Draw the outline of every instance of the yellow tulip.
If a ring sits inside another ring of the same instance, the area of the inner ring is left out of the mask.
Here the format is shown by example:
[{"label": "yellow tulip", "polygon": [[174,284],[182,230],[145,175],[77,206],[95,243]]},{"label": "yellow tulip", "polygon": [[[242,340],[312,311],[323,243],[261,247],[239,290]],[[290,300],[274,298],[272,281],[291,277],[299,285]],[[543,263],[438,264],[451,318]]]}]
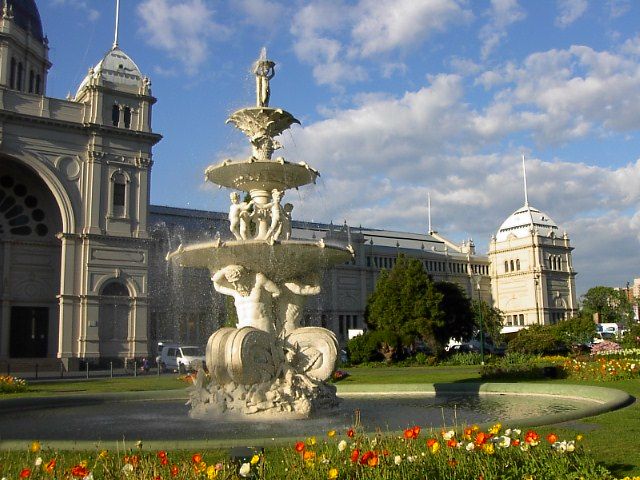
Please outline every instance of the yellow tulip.
[{"label": "yellow tulip", "polygon": [[333,480],[337,479],[338,475],[338,470],[335,468],[331,468],[328,473],[328,478],[329,480]]}]

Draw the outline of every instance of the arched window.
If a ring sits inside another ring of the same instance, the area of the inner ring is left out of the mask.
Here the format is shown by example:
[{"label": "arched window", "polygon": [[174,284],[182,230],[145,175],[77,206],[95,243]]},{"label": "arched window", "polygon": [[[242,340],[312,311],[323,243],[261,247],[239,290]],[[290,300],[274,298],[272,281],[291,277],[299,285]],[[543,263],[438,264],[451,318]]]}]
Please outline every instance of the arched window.
[{"label": "arched window", "polygon": [[41,88],[41,78],[40,74],[38,74],[36,75],[35,84],[35,92],[36,94],[40,94],[42,93]]},{"label": "arched window", "polygon": [[29,75],[29,84],[28,91],[29,93],[33,93],[34,92],[35,80],[35,74],[33,70],[30,70]]},{"label": "arched window", "polygon": [[512,260],[510,260],[510,270],[513,271],[515,270],[514,265],[514,261]]},{"label": "arched window", "polygon": [[16,81],[16,73],[17,63],[15,59],[16,58],[11,58],[10,65],[10,87],[11,89],[15,89]]},{"label": "arched window", "polygon": [[127,207],[127,178],[123,172],[115,172],[112,177],[112,216],[117,217],[126,217]]},{"label": "arched window", "polygon": [[125,107],[124,108],[123,117],[124,123],[124,127],[128,129],[131,125],[131,108],[127,106]]},{"label": "arched window", "polygon": [[520,263],[519,259],[516,259],[516,270],[518,270],[519,272],[520,268]]},{"label": "arched window", "polygon": [[113,126],[117,127],[119,126],[120,116],[120,109],[119,105],[115,104],[114,104],[112,108],[112,122]]},{"label": "arched window", "polygon": [[22,62],[18,62],[17,72],[16,85],[16,89],[18,90],[22,90],[23,72],[23,66]]},{"label": "arched window", "polygon": [[505,273],[509,271],[509,266],[508,261],[505,260],[504,265],[504,269]]}]

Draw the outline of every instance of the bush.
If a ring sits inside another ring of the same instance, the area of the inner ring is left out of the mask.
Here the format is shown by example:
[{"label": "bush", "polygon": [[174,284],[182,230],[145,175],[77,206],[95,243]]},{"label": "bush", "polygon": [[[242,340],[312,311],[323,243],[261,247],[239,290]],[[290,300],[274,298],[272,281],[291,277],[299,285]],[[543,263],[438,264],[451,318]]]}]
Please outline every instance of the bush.
[{"label": "bush", "polygon": [[563,342],[559,341],[550,328],[536,325],[532,325],[527,329],[520,330],[516,336],[509,343],[507,349],[508,353],[514,353],[535,354],[539,355],[544,354],[551,354],[566,351],[566,347]]},{"label": "bush", "polygon": [[395,358],[400,350],[401,344],[401,337],[395,332],[388,330],[379,330],[377,331],[369,331],[350,340],[347,344],[347,350],[351,363],[356,364],[367,362],[383,360],[388,364]]},{"label": "bush", "polygon": [[0,393],[11,393],[22,392],[27,390],[27,384],[25,380],[20,378],[9,375],[4,376],[0,375]]},{"label": "bush", "polygon": [[452,355],[448,358],[441,362],[442,365],[449,365],[453,366],[466,365],[481,365],[481,357],[480,353],[472,352],[467,352],[465,353],[456,353]]}]

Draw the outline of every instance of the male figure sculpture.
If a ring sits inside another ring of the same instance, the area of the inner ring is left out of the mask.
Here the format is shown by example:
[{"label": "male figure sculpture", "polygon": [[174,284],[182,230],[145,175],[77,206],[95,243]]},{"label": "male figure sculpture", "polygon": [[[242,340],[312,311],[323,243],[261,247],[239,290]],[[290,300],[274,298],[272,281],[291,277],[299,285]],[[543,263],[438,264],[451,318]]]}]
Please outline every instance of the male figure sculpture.
[{"label": "male figure sculpture", "polygon": [[212,279],[215,290],[223,294],[233,296],[238,318],[237,328],[249,326],[272,334],[275,328],[272,316],[272,300],[280,295],[280,289],[262,273],[254,273],[239,265],[229,265],[215,273]]},{"label": "male figure sculpture", "polygon": [[315,279],[315,284],[307,284],[292,281],[284,283],[284,287],[278,300],[278,329],[280,329],[284,338],[300,327],[300,319],[303,312],[306,296],[318,295],[321,291],[319,279]]}]

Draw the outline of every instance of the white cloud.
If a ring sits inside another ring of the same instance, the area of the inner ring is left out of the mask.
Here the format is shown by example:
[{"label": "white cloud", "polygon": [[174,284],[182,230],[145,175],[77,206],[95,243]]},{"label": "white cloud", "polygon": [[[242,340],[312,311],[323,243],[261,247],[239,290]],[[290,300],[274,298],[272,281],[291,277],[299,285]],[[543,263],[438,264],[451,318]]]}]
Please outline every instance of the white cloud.
[{"label": "white cloud", "polygon": [[228,28],[213,21],[214,13],[203,0],[183,0],[179,1],[159,0],[144,0],[137,6],[137,12],[143,23],[141,30],[146,42],[152,46],[165,51],[169,57],[181,63],[189,75],[196,74],[200,66],[207,58],[209,51],[208,41],[212,38],[218,38],[226,36],[229,32]]},{"label": "white cloud", "polygon": [[409,47],[413,48],[434,33],[444,31],[452,25],[469,21],[472,17],[470,10],[463,9],[459,0],[381,0],[359,0],[355,5],[339,0],[321,0],[305,5],[295,13],[292,21],[291,32],[294,38],[294,51],[300,60],[313,66],[314,77],[319,84],[330,84],[334,85],[365,80],[370,76],[361,63],[366,60],[373,61],[378,65],[382,76],[387,77],[397,71],[402,72],[405,67],[403,62],[399,62],[396,55],[390,61],[388,56]]},{"label": "white cloud", "polygon": [[[93,22],[97,20],[100,16],[100,12],[94,8],[90,7],[86,0],[53,0],[53,6],[68,6],[84,12],[86,15],[88,21]],[[114,16],[115,14],[115,7],[114,9]]]},{"label": "white cloud", "polygon": [[462,8],[459,2],[452,0],[361,0],[355,8],[355,23],[352,28],[351,35],[360,56],[367,57],[394,50],[418,43],[429,37],[432,33],[445,31],[450,25],[469,20],[472,16],[471,12]]},{"label": "white cloud", "polygon": [[607,4],[609,11],[609,16],[614,19],[622,16],[626,14],[631,8],[631,0],[608,0]]},{"label": "white cloud", "polygon": [[283,22],[285,15],[285,9],[282,5],[270,0],[236,0],[236,3],[246,16],[246,19],[249,23],[263,28],[271,26],[276,26]]},{"label": "white cloud", "polygon": [[485,60],[507,35],[507,28],[512,24],[522,20],[527,16],[516,0],[491,0],[491,8],[485,13],[489,18],[489,22],[480,29],[479,37],[482,43],[481,50],[481,56]]},{"label": "white cloud", "polygon": [[570,25],[582,16],[586,11],[588,7],[588,3],[587,0],[558,0],[558,6],[559,14],[555,22],[557,26],[564,28]]}]

